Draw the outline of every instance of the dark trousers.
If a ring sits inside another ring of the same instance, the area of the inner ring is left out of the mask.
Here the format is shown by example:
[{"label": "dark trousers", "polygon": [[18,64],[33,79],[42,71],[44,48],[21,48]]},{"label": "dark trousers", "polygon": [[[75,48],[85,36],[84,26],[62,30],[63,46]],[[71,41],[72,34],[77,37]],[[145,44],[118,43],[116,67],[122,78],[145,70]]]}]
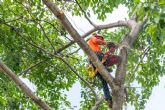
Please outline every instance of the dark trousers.
[{"label": "dark trousers", "polygon": [[103,78],[98,72],[96,75],[100,80],[102,82],[102,86],[104,94],[105,99],[108,101],[108,100],[112,100],[112,95],[111,97],[110,93],[107,82],[103,79]]},{"label": "dark trousers", "polygon": [[[107,101],[110,100],[112,100],[112,98],[110,94],[110,93],[107,82],[106,82],[100,74],[101,73],[97,72],[96,77],[98,77],[102,83],[103,93],[104,91],[104,96]],[[96,54],[100,61],[101,61],[104,55],[102,54],[104,53],[99,53],[97,52]],[[92,64],[91,60],[90,62],[94,68],[95,70],[95,66]]]}]

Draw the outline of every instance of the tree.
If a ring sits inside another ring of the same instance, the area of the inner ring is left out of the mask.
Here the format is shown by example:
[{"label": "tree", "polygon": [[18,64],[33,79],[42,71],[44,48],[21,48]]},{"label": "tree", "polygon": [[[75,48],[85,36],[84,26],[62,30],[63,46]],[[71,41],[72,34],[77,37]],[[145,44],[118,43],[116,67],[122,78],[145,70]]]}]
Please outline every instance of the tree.
[{"label": "tree", "polygon": [[[113,1],[105,0],[101,2],[97,0],[93,1],[89,0],[62,1],[56,0],[53,1],[49,0],[4,0],[0,2],[0,16],[1,14],[0,22],[1,26],[0,31],[0,57],[2,61],[4,61],[7,66],[19,76],[23,76],[27,78],[37,86],[37,91],[34,93],[47,103],[52,109],[59,109],[60,105],[70,106],[63,91],[68,90],[77,80],[81,82],[82,88],[82,95],[83,99],[81,103],[81,109],[85,110],[88,109],[107,109],[107,106],[104,102],[103,98],[97,93],[92,85],[89,81],[85,68],[84,64],[88,63],[81,57],[78,56],[79,46],[92,61],[100,73],[107,82],[111,88],[113,97],[113,106],[112,110],[122,110],[123,104],[131,102],[137,110],[140,109],[144,109],[144,105],[152,92],[152,88],[159,83],[159,78],[164,75],[164,51],[165,46],[164,41],[165,30],[164,32],[164,1],[145,0],[145,1],[136,0],[132,1],[122,0]],[[100,30],[107,40],[113,40],[121,45],[119,56],[123,57],[121,63],[113,70],[116,70],[115,77],[108,73],[108,72],[100,62],[95,55],[87,45],[85,40],[90,34]],[[18,109],[23,109],[27,108],[32,109],[37,109],[36,105],[20,91],[18,93],[18,90],[9,78],[5,74],[0,74],[1,85],[0,94],[1,103],[0,104],[1,108]],[[112,12],[114,8],[118,7],[119,4],[124,4],[129,10],[129,20],[121,21],[104,25],[97,25],[92,21],[90,19],[90,11],[92,11],[96,14],[98,19],[103,20],[107,17],[107,14]],[[67,18],[65,14],[68,12],[78,16],[84,16],[94,28],[83,35],[80,35]],[[136,88],[131,86],[134,81],[137,81],[141,88],[138,92]],[[7,68],[1,62],[1,68],[3,73],[9,73]],[[115,32],[109,32],[107,29],[113,28],[118,27]],[[42,108],[43,108],[37,101],[36,103]],[[15,83],[19,85],[21,83]],[[11,78],[13,77],[8,74]]]}]

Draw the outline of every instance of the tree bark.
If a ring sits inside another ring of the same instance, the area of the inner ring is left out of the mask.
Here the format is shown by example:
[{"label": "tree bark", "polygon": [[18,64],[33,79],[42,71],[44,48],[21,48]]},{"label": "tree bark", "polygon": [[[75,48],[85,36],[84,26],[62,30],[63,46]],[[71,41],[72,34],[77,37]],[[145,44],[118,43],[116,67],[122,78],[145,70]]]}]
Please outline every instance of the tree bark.
[{"label": "tree bark", "polygon": [[119,89],[115,91],[114,89],[113,92],[112,96],[113,94],[113,106],[112,110],[122,110],[125,97],[124,89],[124,85],[122,85]]},{"label": "tree bark", "polygon": [[122,110],[122,108],[124,101],[125,97],[125,93],[124,89],[125,89],[124,85],[125,81],[126,70],[128,58],[127,57],[127,50],[124,46],[124,48],[122,48],[120,52],[120,56],[122,57],[122,61],[121,62],[118,66],[116,72],[115,80],[114,81],[116,85],[117,87],[118,85],[117,89],[112,89],[113,101],[113,109],[111,110]]}]

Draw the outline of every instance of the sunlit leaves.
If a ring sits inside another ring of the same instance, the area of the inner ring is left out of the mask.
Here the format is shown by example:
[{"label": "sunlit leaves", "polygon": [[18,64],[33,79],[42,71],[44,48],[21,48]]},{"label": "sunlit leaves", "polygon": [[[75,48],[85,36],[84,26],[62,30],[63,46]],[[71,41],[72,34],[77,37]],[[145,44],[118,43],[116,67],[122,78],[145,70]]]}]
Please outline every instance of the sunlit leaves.
[{"label": "sunlit leaves", "polygon": [[[2,2],[0,5],[0,12],[1,20],[0,18],[1,23],[0,27],[0,45],[1,51],[0,55],[2,60],[16,73],[22,72],[26,72],[24,70],[30,67],[33,67],[26,73],[23,73],[23,76],[27,78],[34,84],[37,86],[36,94],[43,99],[55,109],[59,108],[60,104],[64,103],[65,106],[71,106],[67,100],[65,95],[63,95],[62,90],[69,90],[74,83],[76,79],[76,77],[64,63],[58,59],[54,58],[50,60],[50,56],[38,48],[36,46],[43,48],[49,52],[53,52],[53,49],[40,26],[41,24],[47,36],[56,49],[59,48],[69,41],[66,38],[66,34],[67,34],[63,28],[56,19],[54,19],[49,11],[44,9],[42,2],[40,0],[26,1],[27,0],[21,1],[15,1],[5,0],[9,2]],[[17,87],[10,81],[1,76],[0,78],[6,82],[1,83],[1,85],[6,84],[6,86],[0,88],[3,89],[6,87],[6,91],[2,91],[0,94],[2,101],[1,105],[6,109],[10,107],[9,109],[20,109],[18,108],[24,109],[28,108],[29,109],[38,109],[36,105],[28,98],[24,96],[21,92],[16,89]],[[44,62],[34,67],[31,66],[42,60]],[[69,59],[72,63],[70,64],[76,66],[75,60]],[[12,91],[9,93],[13,96],[7,96],[7,92]],[[37,46],[31,45],[31,44],[35,44]]]},{"label": "sunlit leaves", "polygon": [[[75,74],[60,60],[47,54],[48,51],[52,53],[55,51],[50,44],[51,42],[56,50],[57,50],[69,42],[68,35],[66,31],[40,0],[4,0],[0,2],[0,58],[17,74],[34,65],[38,62],[42,61],[44,62],[30,69],[26,74],[24,72],[23,77],[28,78],[31,82],[37,86],[36,94],[47,102],[52,108],[57,109],[62,105],[69,106],[71,105],[67,100],[66,96],[62,91],[68,91],[76,81],[80,81],[82,86],[81,96],[82,96],[81,104],[80,108],[84,110],[89,109],[94,105],[95,101],[93,94],[82,81],[78,80]],[[66,12],[72,13],[72,15],[81,16],[85,14],[89,17],[94,13],[98,19],[103,20],[107,17],[107,14],[111,13],[119,4],[123,4],[129,8],[128,14],[131,16],[140,2],[141,5],[136,12],[138,22],[142,21],[145,15],[148,15],[148,21],[144,26],[131,50],[128,51],[129,57],[127,69],[128,71],[125,85],[127,86],[129,95],[128,102],[134,105],[136,109],[144,109],[144,105],[151,94],[153,87],[159,83],[159,78],[164,75],[165,65],[164,67],[165,59],[165,45],[164,43],[165,39],[164,35],[165,35],[164,27],[165,22],[164,1],[161,0],[157,2],[153,0],[144,0],[144,3],[139,0],[118,0],[114,1],[110,0],[77,0],[77,2],[71,2],[55,0],[60,8]],[[16,87],[6,76],[0,74],[0,108],[9,109],[38,109],[37,106],[22,93]],[[101,85],[98,80],[96,81],[89,79],[87,74],[85,65],[88,63],[87,60],[81,57],[76,53],[66,56],[64,55],[70,53],[78,46],[74,45],[61,52],[63,57],[75,70],[79,74],[88,81],[96,88],[98,88],[99,94],[102,94]],[[103,29],[101,32],[105,39],[119,44],[124,34],[130,30],[123,28],[117,28],[113,33]],[[104,102],[99,109],[102,110],[107,108],[107,104]],[[45,52],[35,46],[45,49],[47,51]],[[135,83],[140,87],[132,87]],[[31,43],[35,44],[37,46],[31,45]],[[46,38],[48,37],[50,41]]]}]

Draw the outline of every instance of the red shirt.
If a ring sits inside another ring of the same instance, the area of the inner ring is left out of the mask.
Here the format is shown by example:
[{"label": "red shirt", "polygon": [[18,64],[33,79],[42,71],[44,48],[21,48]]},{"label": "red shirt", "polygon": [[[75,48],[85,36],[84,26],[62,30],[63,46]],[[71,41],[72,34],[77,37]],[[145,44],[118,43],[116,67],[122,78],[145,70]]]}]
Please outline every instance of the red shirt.
[{"label": "red shirt", "polygon": [[94,52],[101,52],[100,44],[101,45],[105,45],[106,43],[104,40],[104,39],[99,38],[95,36],[92,36],[87,43]]}]

